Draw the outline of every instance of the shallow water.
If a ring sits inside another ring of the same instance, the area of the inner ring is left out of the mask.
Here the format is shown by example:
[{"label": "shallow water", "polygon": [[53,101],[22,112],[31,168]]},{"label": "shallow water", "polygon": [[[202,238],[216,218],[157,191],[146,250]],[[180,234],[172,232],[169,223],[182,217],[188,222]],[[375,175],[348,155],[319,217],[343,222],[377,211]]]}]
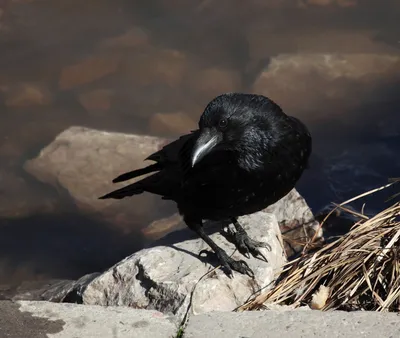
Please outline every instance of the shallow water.
[{"label": "shallow water", "polygon": [[[177,127],[153,123],[154,114],[182,113],[195,123],[207,102],[220,93],[230,91],[260,92],[276,101],[289,114],[297,116],[306,122],[314,136],[314,152],[310,167],[297,187],[316,213],[332,201],[339,202],[387,182],[387,177],[399,177],[400,120],[400,99],[398,95],[400,80],[399,1],[349,0],[183,1],[69,0],[0,0],[0,284],[20,283],[25,280],[41,278],[75,278],[85,273],[103,269],[142,246],[145,240],[137,225],[145,220],[136,219],[130,227],[123,229],[95,220],[79,211],[73,200],[52,186],[41,183],[24,171],[23,163],[32,158],[58,134],[70,126],[79,125],[106,130],[174,137],[187,130],[192,122],[183,122]],[[383,200],[393,191],[386,191],[359,202],[355,208],[366,202],[366,211],[372,212],[384,206]],[[267,80],[260,80],[263,70]]]}]

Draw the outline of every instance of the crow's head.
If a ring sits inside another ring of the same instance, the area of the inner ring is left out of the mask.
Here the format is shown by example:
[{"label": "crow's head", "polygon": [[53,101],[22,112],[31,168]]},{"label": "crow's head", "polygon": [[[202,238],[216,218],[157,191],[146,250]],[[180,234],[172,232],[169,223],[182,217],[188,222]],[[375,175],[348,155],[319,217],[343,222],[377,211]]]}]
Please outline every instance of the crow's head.
[{"label": "crow's head", "polygon": [[202,160],[205,156],[218,151],[232,151],[241,154],[250,154],[266,148],[273,141],[274,137],[273,133],[275,124],[281,119],[286,117],[279,106],[269,99],[260,95],[236,93],[231,93],[218,96],[209,103],[205,109],[199,121],[199,136],[194,146],[191,159],[191,163],[192,167]]}]

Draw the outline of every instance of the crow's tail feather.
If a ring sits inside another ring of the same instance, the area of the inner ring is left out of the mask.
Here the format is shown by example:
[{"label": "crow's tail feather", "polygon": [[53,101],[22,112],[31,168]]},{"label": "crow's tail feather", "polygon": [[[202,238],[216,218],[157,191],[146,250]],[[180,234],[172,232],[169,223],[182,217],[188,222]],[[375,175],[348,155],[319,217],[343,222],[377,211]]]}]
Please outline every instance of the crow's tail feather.
[{"label": "crow's tail feather", "polygon": [[101,199],[111,199],[109,198],[116,199],[121,199],[125,197],[136,195],[140,194],[144,192],[144,190],[143,186],[141,182],[138,182],[131,184],[122,188],[118,189],[100,197],[98,198]]},{"label": "crow's tail feather", "polygon": [[125,173],[115,178],[112,182],[115,183],[121,182],[152,172],[157,171],[162,169],[161,165],[159,163],[155,163],[144,168],[139,169]]}]

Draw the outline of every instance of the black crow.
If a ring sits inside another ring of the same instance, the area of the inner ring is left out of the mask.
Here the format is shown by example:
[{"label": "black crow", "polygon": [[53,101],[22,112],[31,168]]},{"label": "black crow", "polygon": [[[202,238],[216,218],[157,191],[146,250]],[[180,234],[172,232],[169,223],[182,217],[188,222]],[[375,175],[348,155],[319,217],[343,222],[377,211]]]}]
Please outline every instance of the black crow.
[{"label": "black crow", "polygon": [[203,220],[228,221],[235,226],[234,239],[240,252],[245,253],[251,252],[254,256],[262,254],[257,247],[269,247],[269,245],[251,239],[236,218],[259,211],[278,201],[292,190],[306,168],[312,149],[312,141],[310,133],[302,122],[285,114],[279,106],[267,97],[261,95],[238,93],[227,93],[214,98],[206,107],[200,119],[198,129],[177,139],[145,159],[156,162],[149,166],[126,173],[114,179],[114,183],[123,181],[154,172],[141,180],[100,197],[118,199],[147,192],[159,195],[164,199],[176,201],[179,211],[188,227],[194,231],[210,246],[229,275],[234,271],[255,276],[244,260],[237,261],[228,256],[205,232],[202,226]]}]

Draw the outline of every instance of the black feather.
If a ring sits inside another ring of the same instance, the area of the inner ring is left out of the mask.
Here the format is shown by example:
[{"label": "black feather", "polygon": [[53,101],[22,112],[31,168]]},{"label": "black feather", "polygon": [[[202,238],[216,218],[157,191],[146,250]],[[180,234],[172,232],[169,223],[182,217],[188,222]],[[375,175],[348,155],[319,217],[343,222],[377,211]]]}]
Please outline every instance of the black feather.
[{"label": "black feather", "polygon": [[158,164],[160,163],[156,163],[151,165],[144,168],[139,169],[125,173],[117,177],[111,182],[116,183],[117,183],[125,181],[133,178],[138,177],[151,172],[158,171],[162,169],[162,165]]},{"label": "black feather", "polygon": [[138,194],[140,194],[144,192],[141,182],[137,182],[111,192],[107,194],[100,197],[98,198],[101,199],[110,199],[108,198],[117,199],[121,199],[125,197],[132,196]]}]

